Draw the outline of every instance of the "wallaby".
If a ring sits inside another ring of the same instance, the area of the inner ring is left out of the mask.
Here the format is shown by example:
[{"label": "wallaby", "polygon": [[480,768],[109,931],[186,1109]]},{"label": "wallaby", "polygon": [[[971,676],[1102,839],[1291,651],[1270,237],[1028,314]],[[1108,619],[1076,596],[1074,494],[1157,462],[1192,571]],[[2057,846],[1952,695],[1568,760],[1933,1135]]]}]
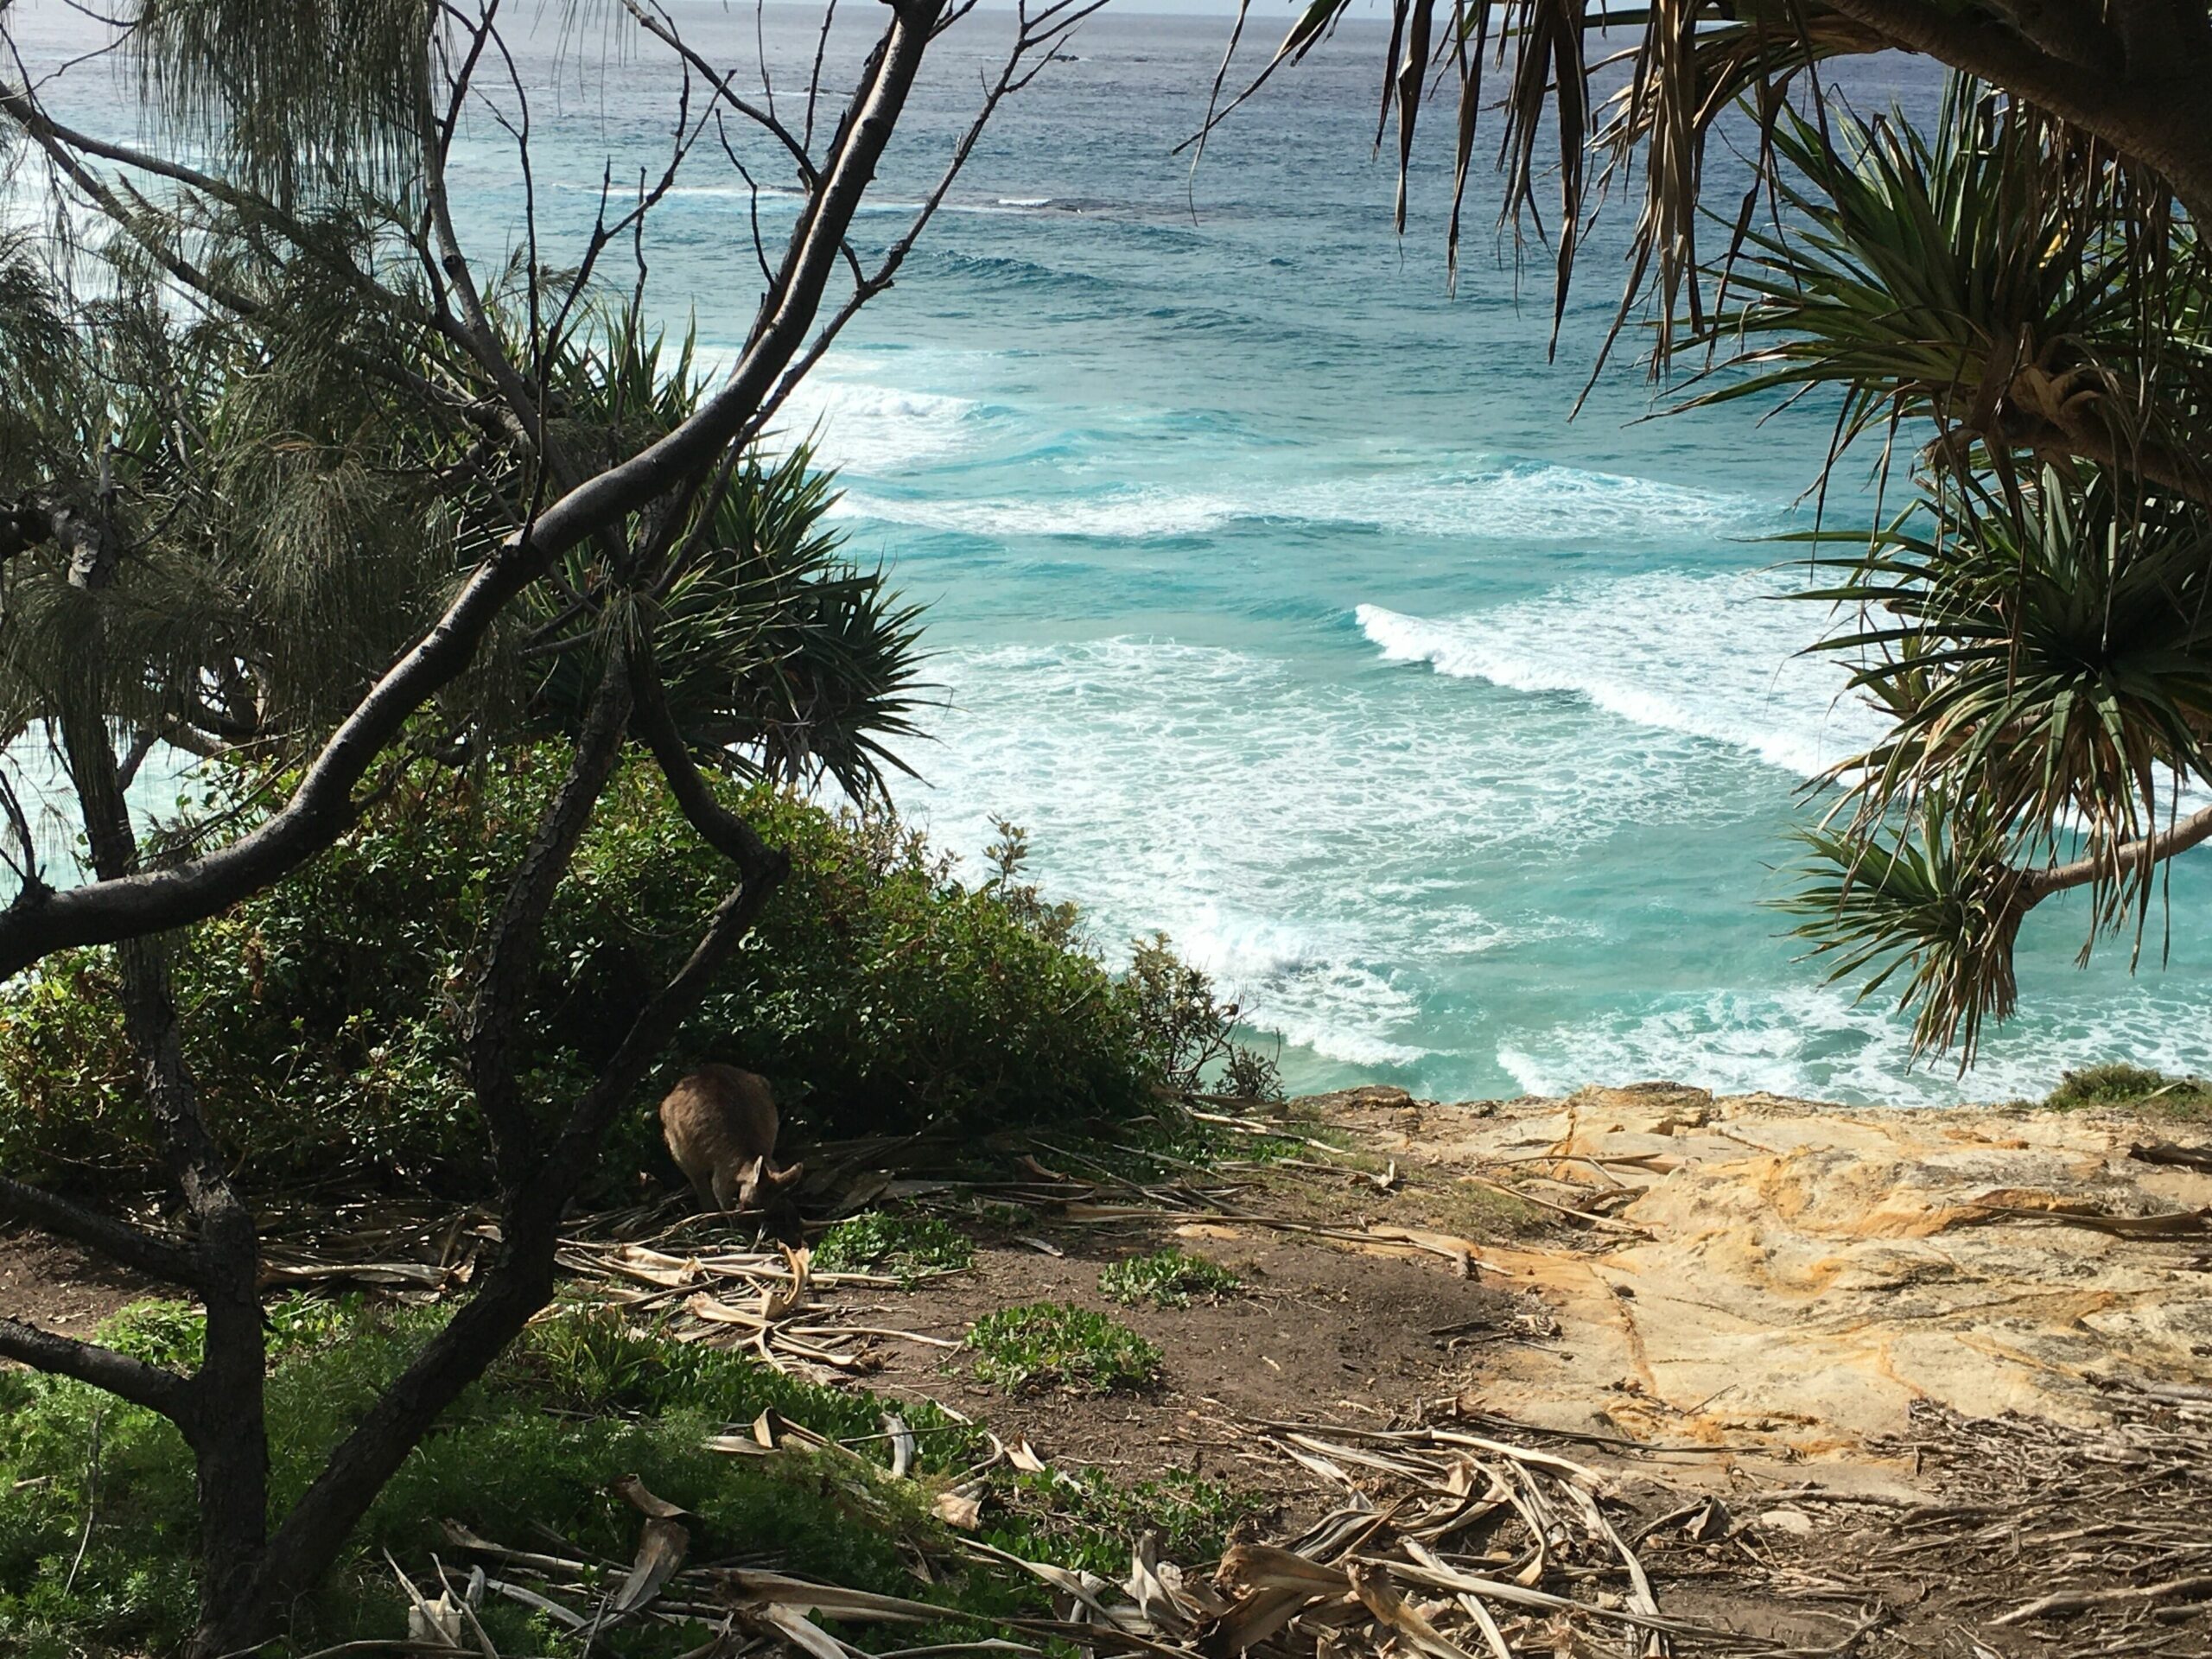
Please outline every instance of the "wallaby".
[{"label": "wallaby", "polygon": [[803,1163],[778,1168],[772,1160],[779,1122],[772,1090],[765,1078],[731,1065],[705,1065],[682,1078],[661,1102],[659,1115],[667,1148],[703,1204],[725,1214],[734,1209],[791,1210],[788,1189],[803,1175]]}]

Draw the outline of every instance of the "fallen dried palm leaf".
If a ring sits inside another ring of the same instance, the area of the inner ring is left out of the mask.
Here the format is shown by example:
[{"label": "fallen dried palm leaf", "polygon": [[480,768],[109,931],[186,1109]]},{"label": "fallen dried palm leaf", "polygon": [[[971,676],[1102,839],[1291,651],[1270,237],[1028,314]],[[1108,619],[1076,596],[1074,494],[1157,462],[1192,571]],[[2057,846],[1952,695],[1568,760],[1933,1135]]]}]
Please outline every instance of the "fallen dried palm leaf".
[{"label": "fallen dried palm leaf", "polygon": [[2011,1626],[2058,1614],[2076,1613],[2100,1608],[2168,1602],[2198,1602],[2212,1600],[2212,1575],[2194,1575],[2146,1586],[2055,1592],[1990,1621],[1995,1627]]},{"label": "fallen dried palm leaf", "polygon": [[2182,1167],[2212,1173],[2212,1147],[2187,1147],[2171,1143],[2136,1144],[2130,1148],[2129,1156],[2137,1160],[2161,1166]]}]

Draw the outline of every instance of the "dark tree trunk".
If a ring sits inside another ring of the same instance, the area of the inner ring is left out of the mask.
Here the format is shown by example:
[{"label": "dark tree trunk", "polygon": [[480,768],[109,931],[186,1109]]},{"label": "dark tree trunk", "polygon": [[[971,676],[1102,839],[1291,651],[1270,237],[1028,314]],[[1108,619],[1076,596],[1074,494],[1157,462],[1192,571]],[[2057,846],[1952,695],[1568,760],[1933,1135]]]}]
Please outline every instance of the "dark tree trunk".
[{"label": "dark tree trunk", "polygon": [[[268,1457],[264,1423],[265,1343],[256,1221],[228,1177],[219,1149],[206,1127],[183,1054],[171,982],[168,938],[156,936],[123,941],[116,948],[126,1032],[166,1156],[196,1227],[195,1280],[206,1308],[203,1362],[188,1389],[189,1407],[179,1426],[195,1454],[200,1529],[201,1622],[212,1627],[230,1618],[248,1588],[267,1538]],[[60,721],[64,749],[85,820],[94,871],[104,881],[135,873],[140,859],[114,749],[97,697],[66,699]]]}]

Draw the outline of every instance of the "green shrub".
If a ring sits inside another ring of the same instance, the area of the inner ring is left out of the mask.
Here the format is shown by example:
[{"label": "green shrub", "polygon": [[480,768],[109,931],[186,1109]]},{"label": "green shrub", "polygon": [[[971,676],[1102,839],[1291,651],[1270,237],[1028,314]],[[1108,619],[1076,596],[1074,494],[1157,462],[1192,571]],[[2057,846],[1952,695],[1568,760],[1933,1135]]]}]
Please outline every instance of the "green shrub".
[{"label": "green shrub", "polygon": [[931,1216],[901,1216],[870,1211],[838,1222],[823,1235],[814,1249],[811,1265],[823,1271],[882,1271],[911,1281],[934,1271],[957,1271],[972,1266],[976,1250],[971,1240],[940,1218]]},{"label": "green shrub", "polygon": [[2066,1071],[2043,1104],[2056,1109],[2148,1104],[2195,1116],[2212,1107],[2212,1086],[2202,1078],[2174,1077],[2150,1069],[2123,1063],[2113,1063]]},{"label": "green shrub", "polygon": [[1137,941],[1122,988],[1153,1048],[1163,1081],[1174,1089],[1195,1091],[1215,1090],[1247,1098],[1275,1100],[1283,1094],[1275,1060],[1236,1041],[1239,1007],[1218,1001],[1211,977],[1177,956],[1166,934]]},{"label": "green shrub", "polygon": [[1159,1382],[1162,1357],[1159,1350],[1135,1332],[1100,1313],[1065,1304],[1043,1302],[997,1310],[977,1321],[967,1338],[967,1344],[978,1357],[976,1370],[980,1379],[1010,1391],[1055,1386],[1078,1393],[1101,1394],[1145,1389]]},{"label": "green shrub", "polygon": [[[1155,943],[1120,983],[1078,940],[1072,914],[1016,880],[1021,849],[1011,832],[993,878],[969,887],[892,819],[833,813],[770,787],[730,787],[726,798],[793,857],[793,872],[670,1048],[674,1066],[725,1058],[770,1076],[796,1121],[819,1134],[908,1130],[944,1118],[977,1127],[1131,1114],[1157,1081],[1182,1077],[1223,1018],[1202,978],[1177,978]],[[466,774],[424,763],[384,797],[360,830],[281,884],[194,930],[175,963],[188,1053],[216,1133],[259,1186],[397,1185],[452,1195],[480,1193],[490,1174],[461,1057],[461,1005],[482,928],[561,770],[556,752],[524,750]],[[676,812],[652,767],[633,764],[613,785],[549,916],[540,982],[525,1035],[526,1090],[551,1108],[571,1098],[615,1047],[643,1001],[684,957],[732,875]],[[77,1186],[156,1185],[161,1166],[120,1027],[106,952],[67,952],[0,989],[0,1166],[16,1176]],[[647,1098],[612,1137],[609,1179],[662,1163]],[[269,780],[241,770],[220,774],[201,811],[245,813]]]},{"label": "green shrub", "polygon": [[1145,1300],[1161,1307],[1186,1307],[1194,1296],[1217,1298],[1240,1288],[1243,1281],[1236,1273],[1209,1260],[1172,1248],[1124,1259],[1101,1271],[1099,1290],[1109,1299],[1129,1306]]}]

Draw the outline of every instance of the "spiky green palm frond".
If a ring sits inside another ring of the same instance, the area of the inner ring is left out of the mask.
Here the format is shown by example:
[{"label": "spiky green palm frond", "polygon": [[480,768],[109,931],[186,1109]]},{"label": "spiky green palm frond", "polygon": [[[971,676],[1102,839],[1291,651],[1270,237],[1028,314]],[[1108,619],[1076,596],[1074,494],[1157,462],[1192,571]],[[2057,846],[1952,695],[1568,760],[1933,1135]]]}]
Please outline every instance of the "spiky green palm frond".
[{"label": "spiky green palm frond", "polygon": [[[1573,278],[1582,230],[1607,187],[1640,191],[1621,320],[1647,295],[1652,298],[1658,362],[1671,352],[1680,316],[1701,330],[1700,237],[1706,144],[1731,108],[1748,98],[1760,144],[1793,86],[1825,60],[1882,49],[1882,36],[1820,0],[1662,0],[1623,10],[1573,0],[1392,0],[1376,143],[1395,114],[1399,185],[1397,225],[1404,228],[1414,134],[1430,100],[1449,97],[1455,168],[1447,248],[1456,265],[1463,227],[1463,209],[1487,86],[1502,79],[1497,161],[1505,182],[1501,219],[1522,217],[1545,231],[1538,184],[1548,167],[1556,172],[1554,327]],[[1240,92],[1209,112],[1209,130],[1286,66],[1301,60],[1352,11],[1351,0],[1308,0],[1268,61]],[[1240,9],[1231,56],[1249,11],[1249,0]]]},{"label": "spiky green palm frond", "polygon": [[1829,982],[1856,981],[1862,1001],[1894,985],[1897,1007],[1913,1012],[1915,1052],[1955,1047],[1963,1070],[1973,1060],[1985,1020],[2008,1017],[2018,1001],[2012,950],[2027,901],[2005,836],[1979,808],[1939,792],[1929,795],[1900,823],[1850,831],[1816,825],[1800,835],[1809,854],[1802,887],[1783,906],[1805,918],[1794,931],[1828,967]]},{"label": "spiky green palm frond", "polygon": [[[598,678],[607,627],[650,629],[652,658],[679,730],[703,761],[735,774],[802,780],[826,772],[855,797],[880,790],[886,768],[904,769],[887,741],[911,734],[918,659],[918,608],[899,603],[880,569],[865,570],[848,561],[826,519],[836,499],[832,484],[804,444],[773,459],[753,452],[731,459],[725,480],[668,510],[638,515],[624,537],[576,549],[533,598],[512,650],[526,685],[526,718],[535,725],[573,730]],[[556,348],[552,382],[560,394],[559,438],[570,447],[642,445],[685,418],[702,391],[689,337],[671,344],[626,308],[596,309]],[[669,550],[666,563],[645,556],[655,545]]]},{"label": "spiky green palm frond", "polygon": [[[2157,835],[2175,821],[2182,789],[2212,779],[2212,517],[2190,502],[2158,501],[2133,510],[2102,472],[2071,482],[2052,469],[2011,493],[1945,481],[1936,487],[1927,511],[1878,534],[1871,549],[1838,561],[1846,580],[1808,596],[1847,605],[1859,620],[1823,643],[1855,663],[1853,686],[1871,695],[1894,721],[1880,744],[1839,766],[1861,831],[1872,833],[1900,808],[1935,796],[1968,800],[2023,853],[2051,859],[2079,844],[2109,853]],[[2094,884],[2100,925],[2145,913],[2152,894],[2154,866],[2118,864]]]},{"label": "spiky green palm frond", "polygon": [[[1425,107],[1441,103],[1453,122],[1454,180],[1447,250],[1457,264],[1465,199],[1485,99],[1497,105],[1501,221],[1533,224],[1555,247],[1554,328],[1574,277],[1582,232],[1608,193],[1633,195],[1635,219],[1617,331],[1642,302],[1649,302],[1655,370],[1664,370],[1678,344],[1708,340],[1710,296],[1726,296],[1732,256],[1758,221],[1775,222],[1773,187],[1786,171],[1777,143],[1794,102],[1817,112],[1823,65],[1917,43],[1911,17],[1871,22],[1865,10],[1819,0],[1656,0],[1624,10],[1582,0],[1392,0],[1376,143],[1395,116],[1399,227],[1404,226],[1415,132]],[[2171,216],[2168,186],[2142,150],[2097,144],[2060,120],[2051,105],[2014,99],[2020,119],[2048,131],[2049,188],[2122,225],[2162,227]],[[1240,9],[1203,135],[1285,67],[1306,59],[1353,10],[1351,0],[1307,0],[1269,60],[1233,98],[1224,86],[1251,10],[1248,0]],[[1990,52],[2037,59],[2053,16],[1986,0],[1949,0],[1932,8],[1939,30],[1973,37]],[[1700,250],[1716,216],[1707,199],[1707,148],[1718,136],[1752,162],[1751,186],[1719,222],[1727,251],[1713,259]],[[2115,50],[2129,23],[2085,16],[2067,19],[2064,28],[2094,37],[2082,50]],[[1546,172],[1556,178],[1548,230],[1538,185]]]},{"label": "spiky green palm frond", "polygon": [[1694,406],[1826,386],[1842,393],[1837,451],[1860,435],[1924,419],[1936,434],[1922,448],[1933,463],[1964,475],[1984,465],[2008,471],[2017,453],[2063,466],[2081,456],[2132,467],[2164,488],[2204,493],[2206,458],[2187,435],[2212,399],[2212,341],[2187,321],[2202,308],[2209,275],[2194,238],[2171,220],[2145,219],[2107,155],[1970,81],[1954,78],[1934,128],[1924,134],[1896,115],[1867,119],[1830,110],[1820,125],[1785,112],[1773,138],[1783,167],[1772,182],[1787,227],[1750,230],[1725,282],[1734,302],[1708,320],[1706,337],[1732,349],[1724,381],[1688,400]]},{"label": "spiky green palm frond", "polygon": [[799,779],[826,771],[849,795],[864,796],[881,789],[885,769],[906,770],[884,740],[913,735],[919,607],[899,603],[882,569],[863,569],[842,556],[842,538],[823,526],[835,499],[830,477],[813,469],[811,451],[802,446],[771,464],[749,457],[734,477],[713,533],[658,607],[655,649],[677,724],[693,743],[728,771]]}]

